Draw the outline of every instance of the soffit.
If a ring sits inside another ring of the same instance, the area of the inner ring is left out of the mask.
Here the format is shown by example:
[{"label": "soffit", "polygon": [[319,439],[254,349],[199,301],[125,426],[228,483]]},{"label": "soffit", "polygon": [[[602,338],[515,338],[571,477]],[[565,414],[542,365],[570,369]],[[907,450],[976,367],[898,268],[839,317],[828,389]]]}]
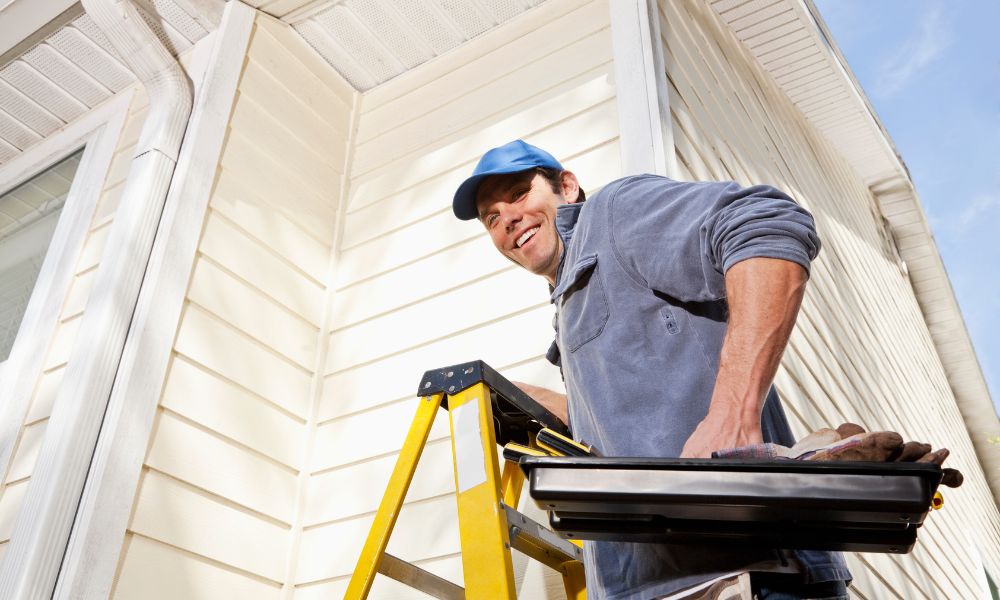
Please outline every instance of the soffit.
[{"label": "soffit", "polygon": [[953,390],[960,403],[992,404],[989,392],[916,190],[903,161],[811,0],[713,0],[711,6],[775,83],[798,108],[808,122],[830,141],[872,192],[895,237],[901,258],[907,263],[909,278]]},{"label": "soffit", "polygon": [[888,136],[823,25],[801,0],[713,0],[712,6],[722,19],[812,125],[836,146],[866,184],[871,186],[885,179],[897,176],[902,165]]},{"label": "soffit", "polygon": [[[0,164],[12,158],[135,82],[135,78],[91,19],[76,3],[63,13],[65,23],[35,39],[35,33],[26,32],[27,47],[16,47],[16,56],[5,55],[6,63],[0,65]],[[140,13],[166,47],[176,55],[188,49],[217,25],[223,0],[135,0]],[[6,16],[0,10],[0,20]]]},{"label": "soffit", "polygon": [[292,25],[325,60],[359,91],[366,91],[415,67],[456,48],[466,42],[495,28],[540,4],[542,0],[315,0],[251,0],[247,3]]}]

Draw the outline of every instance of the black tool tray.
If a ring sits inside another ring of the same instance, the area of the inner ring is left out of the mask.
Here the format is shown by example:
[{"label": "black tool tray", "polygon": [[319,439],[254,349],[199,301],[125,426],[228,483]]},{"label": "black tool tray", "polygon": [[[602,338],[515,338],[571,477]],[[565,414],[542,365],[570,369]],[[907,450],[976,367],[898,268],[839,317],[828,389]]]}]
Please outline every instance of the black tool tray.
[{"label": "black tool tray", "polygon": [[943,473],[937,465],[912,463],[814,462],[786,460],[605,458],[559,457],[523,457],[519,463],[529,479],[530,494],[540,508],[549,511],[551,527],[565,537],[592,540],[702,544],[738,544],[778,548],[900,553],[910,552]]}]

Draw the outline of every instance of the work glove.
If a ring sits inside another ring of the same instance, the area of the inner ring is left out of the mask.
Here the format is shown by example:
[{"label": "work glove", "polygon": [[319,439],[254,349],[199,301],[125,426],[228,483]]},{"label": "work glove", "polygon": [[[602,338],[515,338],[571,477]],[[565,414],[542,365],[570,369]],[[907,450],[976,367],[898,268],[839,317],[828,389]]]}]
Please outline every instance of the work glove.
[{"label": "work glove", "polygon": [[[942,466],[950,453],[946,448],[933,451],[929,444],[914,441],[904,442],[902,437],[898,433],[889,431],[867,432],[857,424],[846,423],[834,430],[822,429],[805,437],[789,451],[789,456],[801,460],[826,461],[903,462],[930,463]],[[956,469],[944,468],[942,484],[949,487],[959,487],[964,481],[963,475]],[[841,439],[831,441],[835,433]]]},{"label": "work glove", "polygon": [[[867,432],[859,425],[852,423],[845,423],[834,429],[822,428],[806,436],[790,448],[775,443],[763,443],[713,452],[714,458],[788,459],[824,462],[839,461],[932,463],[941,466],[950,453],[946,448],[933,451],[929,444],[913,441],[905,442],[898,433],[889,431]],[[959,487],[965,478],[957,469],[943,468],[942,484],[949,487]]]}]

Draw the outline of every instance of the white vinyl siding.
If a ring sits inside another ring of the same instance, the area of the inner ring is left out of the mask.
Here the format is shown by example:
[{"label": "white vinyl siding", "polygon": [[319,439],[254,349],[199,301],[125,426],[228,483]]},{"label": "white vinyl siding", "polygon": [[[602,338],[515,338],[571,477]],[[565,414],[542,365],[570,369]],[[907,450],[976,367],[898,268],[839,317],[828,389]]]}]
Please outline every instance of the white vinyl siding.
[{"label": "white vinyl siding", "polygon": [[287,576],[289,558],[295,543],[300,487],[316,381],[314,377],[338,204],[340,200],[355,94],[290,28],[266,15],[257,14],[198,246],[157,412],[112,593],[114,598],[278,598]]},{"label": "white vinyl siding", "polygon": [[[659,2],[677,157],[683,177],[772,184],[796,198],[814,214],[824,247],[813,267],[806,299],[776,381],[796,433],[852,420],[870,429],[888,429],[953,450],[949,463],[967,474],[964,488],[944,491],[946,508],[929,516],[913,553],[900,557],[877,554],[851,555],[855,594],[865,598],[976,598],[978,567],[962,540],[968,535],[997,558],[1000,523],[941,365],[908,280],[901,273],[894,255],[885,252],[883,224],[873,213],[874,198],[844,160],[808,123],[705,4],[691,0]],[[753,29],[743,29],[740,37],[753,36]]]}]

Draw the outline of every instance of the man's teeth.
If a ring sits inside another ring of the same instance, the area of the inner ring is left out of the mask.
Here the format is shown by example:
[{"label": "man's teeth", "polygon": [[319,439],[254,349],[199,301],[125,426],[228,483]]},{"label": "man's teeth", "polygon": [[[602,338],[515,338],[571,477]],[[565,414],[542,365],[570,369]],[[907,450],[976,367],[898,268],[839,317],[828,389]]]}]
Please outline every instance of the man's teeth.
[{"label": "man's teeth", "polygon": [[518,239],[516,243],[517,247],[519,248],[539,230],[538,226],[527,231],[523,234]]}]

